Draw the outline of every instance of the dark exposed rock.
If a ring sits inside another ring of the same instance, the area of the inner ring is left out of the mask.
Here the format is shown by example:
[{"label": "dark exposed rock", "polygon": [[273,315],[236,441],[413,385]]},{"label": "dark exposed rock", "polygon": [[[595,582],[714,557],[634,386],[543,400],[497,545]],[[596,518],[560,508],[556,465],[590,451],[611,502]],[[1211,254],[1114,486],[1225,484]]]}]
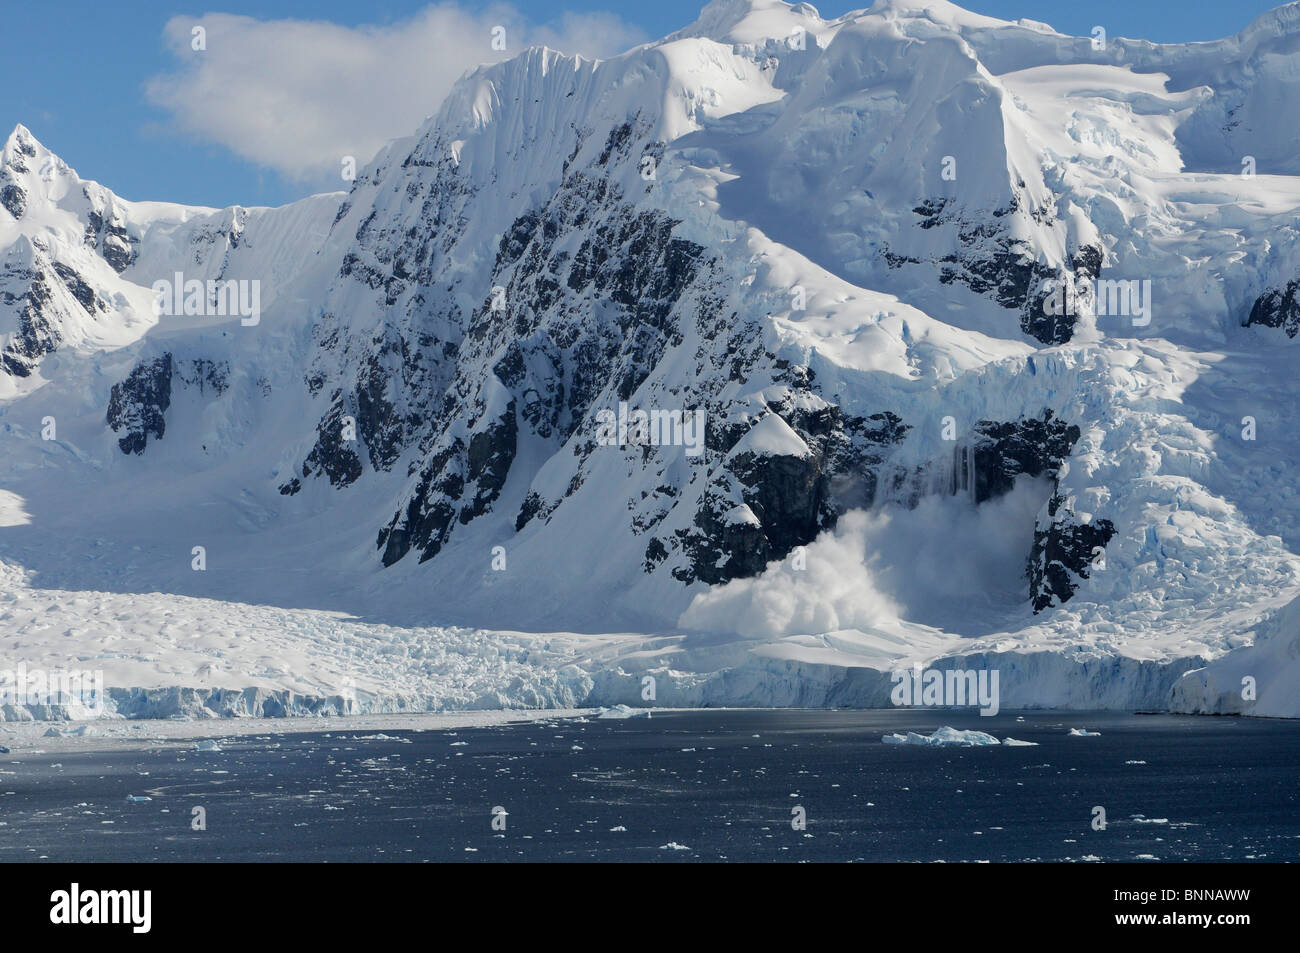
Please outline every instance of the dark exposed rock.
[{"label": "dark exposed rock", "polygon": [[457,438],[435,455],[421,471],[416,490],[410,497],[404,511],[395,515],[387,528],[380,533],[378,545],[383,548],[383,565],[391,565],[414,548],[421,552],[420,562],[428,560],[440,551],[457,523],[466,524],[490,510],[506,481],[517,450],[516,403],[511,401],[505,411],[472,436],[468,444]]},{"label": "dark exposed rock", "polygon": [[1273,328],[1282,328],[1289,338],[1294,338],[1300,330],[1300,281],[1291,281],[1283,288],[1268,289],[1256,299],[1244,326],[1261,325]]},{"label": "dark exposed rock", "polygon": [[[922,218],[918,226],[926,230],[949,224],[956,232],[958,250],[937,260],[939,281],[946,284],[962,283],[975,293],[990,297],[1005,308],[1021,311],[1025,308],[1033,289],[1049,272],[1035,260],[1031,249],[1024,241],[1013,238],[1008,225],[999,219],[1015,212],[1017,204],[993,211],[992,217],[971,218],[969,213],[960,207],[950,210],[946,198],[924,200],[912,211]],[[886,252],[893,268],[911,260]]]},{"label": "dark exposed rock", "polygon": [[107,263],[120,274],[135,261],[138,253],[137,245],[138,241],[130,236],[125,226],[125,221],[120,211],[105,204],[87,188],[85,195],[92,205],[87,217],[87,225],[84,237],[85,244],[98,250]]},{"label": "dark exposed rock", "polygon": [[[737,543],[749,544],[732,554],[736,571],[730,575],[751,575],[760,571],[772,558],[782,558],[796,546],[810,543],[825,525],[834,520],[825,510],[829,485],[822,455],[814,451],[805,457],[741,454],[732,461],[730,468],[744,486],[741,497],[761,523],[758,533],[742,533]],[[737,527],[729,526],[723,531],[737,534]]]},{"label": "dark exposed rock", "polygon": [[530,492],[526,497],[517,516],[515,527],[517,532],[522,530],[533,518],[544,511],[545,505],[540,495],[535,492]]},{"label": "dark exposed rock", "polygon": [[16,332],[0,355],[0,363],[8,373],[20,377],[28,377],[42,357],[58,348],[64,340],[53,319],[54,310],[51,285],[57,279],[45,271],[24,268],[8,269],[2,275],[4,286],[12,282],[26,286],[20,296],[8,291],[0,293],[0,301],[17,309],[17,323]]},{"label": "dark exposed rock", "polygon": [[124,454],[144,454],[149,438],[162,439],[166,429],[165,416],[173,401],[178,387],[192,389],[201,394],[218,397],[229,388],[230,367],[228,363],[201,359],[177,361],[169,351],[160,357],[140,362],[124,381],[114,384],[111,390],[106,419],[111,429],[120,435],[118,444]]},{"label": "dark exposed rock", "polygon": [[1085,245],[1080,248],[1072,258],[1072,267],[1077,277],[1095,279],[1100,276],[1104,257],[1101,248],[1097,246]]},{"label": "dark exposed rock", "polygon": [[74,269],[60,262],[54,262],[52,267],[72,295],[85,310],[89,314],[93,316],[98,312],[107,311],[107,306],[104,301],[97,296],[94,291]]},{"label": "dark exposed rock", "polygon": [[941,224],[941,214],[948,201],[943,198],[922,200],[912,211],[922,218],[918,227],[929,229]]},{"label": "dark exposed rock", "polygon": [[668,551],[662,541],[656,538],[652,538],[647,546],[643,568],[646,573],[652,573],[662,561],[668,557]]},{"label": "dark exposed rock", "polygon": [[26,193],[21,187],[14,183],[9,183],[0,189],[0,204],[16,219],[21,219],[27,208],[27,198]]},{"label": "dark exposed rock", "polygon": [[[430,358],[429,349],[411,345],[396,328],[386,327],[369,344],[371,348],[360,361],[351,394],[336,389],[333,402],[317,427],[318,439],[301,467],[303,478],[318,473],[327,475],[332,485],[347,486],[363,475],[362,451],[375,471],[387,471],[396,463],[428,418],[425,379],[436,371],[438,360]],[[319,345],[327,352],[343,348],[335,328],[319,337]],[[321,391],[328,376],[318,369],[305,377],[310,394]]]},{"label": "dark exposed rock", "polygon": [[214,396],[221,396],[229,387],[230,366],[226,361],[216,362],[205,359],[196,359],[189,361],[175,363],[174,370],[176,379],[186,386],[195,388],[201,393],[212,392]]},{"label": "dark exposed rock", "polygon": [[392,466],[404,448],[408,426],[418,424],[418,420],[404,420],[398,412],[396,404],[387,394],[394,383],[394,377],[383,357],[388,354],[409,368],[412,359],[401,341],[389,340],[389,347],[366,363],[358,379],[356,393],[356,420],[360,437],[364,441],[372,467],[378,471],[386,471]]},{"label": "dark exposed rock", "polygon": [[516,403],[512,400],[504,413],[485,430],[477,433],[471,438],[467,453],[467,482],[476,488],[474,495],[461,510],[460,521],[463,525],[486,511],[498,496],[505,483],[517,449]]},{"label": "dark exposed rock", "polygon": [[361,460],[353,446],[353,441],[345,432],[345,414],[341,405],[336,404],[317,426],[317,442],[302,465],[302,477],[307,477],[319,470],[327,476],[331,485],[338,487],[346,486],[356,481],[362,474]]},{"label": "dark exposed rock", "polygon": [[[977,216],[944,198],[923,199],[912,211],[919,217],[918,227],[927,230],[949,225],[955,232],[957,250],[932,262],[937,268],[940,282],[965,284],[973,292],[990,298],[1005,308],[1019,312],[1022,332],[1047,345],[1069,342],[1078,316],[1073,314],[1049,315],[1043,307],[1043,285],[1048,279],[1061,280],[1066,277],[1095,279],[1100,273],[1103,255],[1100,247],[1084,246],[1075,253],[1067,269],[1057,270],[1036,259],[1030,244],[1016,237],[1007,221],[1016,215],[1042,224],[1050,218],[1050,210],[1045,207],[1031,213],[1025,211],[1021,191],[1016,191],[1007,205]],[[917,259],[885,248],[880,251],[890,269],[922,263]]]},{"label": "dark exposed rock", "polygon": [[1065,343],[1071,339],[1078,315],[1074,313],[1049,314],[1046,303],[1049,296],[1045,283],[1049,280],[1056,282],[1095,280],[1100,276],[1103,255],[1101,249],[1095,246],[1084,246],[1072,257],[1070,273],[1056,272],[1036,264],[1024,302],[1020,325],[1024,332],[1044,344],[1051,345]]},{"label": "dark exposed rock", "polygon": [[[896,415],[886,412],[863,418],[845,415],[839,407],[830,404],[811,411],[796,403],[777,402],[770,406],[810,447],[806,455],[736,453],[710,484],[689,530],[679,532],[668,543],[684,552],[688,563],[674,567],[672,575],[680,581],[717,584],[759,573],[773,560],[785,558],[794,548],[811,542],[819,533],[832,528],[847,508],[870,506],[876,493],[876,469],[883,460],[883,449],[901,441],[909,428]],[[717,427],[710,442],[725,454],[744,436],[748,426]],[[646,557],[666,549],[664,539],[654,537]],[[735,510],[742,502],[749,512]]]},{"label": "dark exposed rock", "polygon": [[626,155],[634,134],[633,123],[627,122],[613,128],[610,132],[602,152],[598,160],[599,165],[607,165],[611,157],[617,155]]},{"label": "dark exposed rock", "polygon": [[1034,612],[1069,600],[1078,587],[1073,578],[1089,578],[1095,547],[1104,547],[1116,531],[1112,523],[1104,519],[1078,524],[1060,496],[1057,480],[1061,467],[1081,435],[1080,428],[1055,416],[1051,409],[1044,409],[1040,418],[1023,418],[1011,422],[981,421],[973,427],[975,436],[970,445],[954,449],[952,481],[953,493],[968,493],[977,504],[996,498],[1012,490],[1017,476],[1050,477],[1054,486],[1048,505],[1049,524],[1036,526],[1032,550],[1025,565]]},{"label": "dark exposed rock", "polygon": [[165,431],[165,413],[171,403],[173,366],[172,355],[167,353],[160,357],[140,363],[131,372],[125,381],[113,385],[107,411],[107,423],[114,432],[123,434],[117,442],[124,454],[143,454],[150,436],[161,440]]},{"label": "dark exposed rock", "polygon": [[404,509],[393,517],[388,526],[381,530],[376,544],[383,550],[382,561],[385,566],[393,565],[417,545],[422,551],[421,561],[431,558],[441,549],[451,532],[464,490],[464,443],[458,437],[434,456],[422,471],[419,480]]},{"label": "dark exposed rock", "polygon": [[1030,598],[1035,611],[1069,600],[1077,588],[1071,577],[1088,578],[1095,547],[1104,547],[1116,530],[1108,519],[1080,525],[1064,505],[1056,483],[1061,467],[1082,434],[1079,427],[1056,417],[1050,409],[1044,409],[1040,418],[1024,418],[1011,422],[980,421],[974,428],[975,436],[969,447],[956,447],[953,460],[953,492],[970,494],[977,505],[1011,491],[1018,476],[1050,477],[1054,486],[1048,506],[1049,524],[1036,527],[1032,550],[1026,564]]},{"label": "dark exposed rock", "polygon": [[[762,527],[746,521],[728,521],[723,517],[732,508],[725,499],[706,496],[704,504],[695,515],[693,531],[679,533],[679,544],[690,561],[688,565],[676,567],[671,574],[682,583],[701,581],[711,584],[720,584],[732,579],[755,575],[763,570],[771,559],[778,558],[763,532]],[[665,548],[661,540],[652,538],[650,545],[658,544],[656,551]]]},{"label": "dark exposed rock", "polygon": [[[1054,416],[1050,409],[1044,409],[1042,418],[1025,418],[1012,422],[980,421],[976,424],[969,459],[958,451],[955,466],[970,466],[962,460],[973,459],[973,498],[977,504],[1002,495],[1012,490],[1016,478],[1022,474],[1032,477],[1047,475],[1054,477],[1080,436],[1080,428]],[[958,487],[967,487],[970,475],[961,472],[955,482]]]},{"label": "dark exposed rock", "polygon": [[1104,548],[1116,532],[1111,520],[1102,519],[1087,523],[1078,523],[1059,493],[1054,493],[1048,504],[1049,525],[1036,527],[1033,546],[1025,570],[1030,584],[1030,596],[1035,613],[1069,600],[1077,589],[1076,578],[1090,578],[1096,548]]}]

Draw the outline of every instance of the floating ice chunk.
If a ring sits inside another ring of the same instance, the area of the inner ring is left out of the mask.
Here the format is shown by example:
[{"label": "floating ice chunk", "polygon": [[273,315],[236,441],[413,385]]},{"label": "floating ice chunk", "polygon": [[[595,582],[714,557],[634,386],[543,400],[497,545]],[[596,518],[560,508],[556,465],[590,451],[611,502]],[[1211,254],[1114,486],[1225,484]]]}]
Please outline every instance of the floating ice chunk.
[{"label": "floating ice chunk", "polygon": [[1100,736],[1101,732],[1091,732],[1083,728],[1078,729],[1070,729],[1068,733],[1070,736],[1081,737],[1093,737]]},{"label": "floating ice chunk", "polygon": [[195,750],[207,752],[221,752],[223,748],[214,740],[206,739],[197,743]]},{"label": "floating ice chunk", "polygon": [[1002,739],[1002,744],[1008,746],[1038,746],[1038,743],[1034,742],[1020,740],[1009,737]]},{"label": "floating ice chunk", "polygon": [[929,746],[977,746],[1000,745],[999,739],[984,732],[972,730],[961,730],[945,726],[938,729],[931,735],[923,735],[913,732],[902,734],[896,733],[883,736],[882,741],[887,744]]},{"label": "floating ice chunk", "polygon": [[678,850],[676,851],[691,850],[689,846],[680,844],[671,840],[669,843],[661,846],[660,850]]},{"label": "floating ice chunk", "polygon": [[649,717],[649,709],[635,709],[623,704],[618,704],[610,708],[601,708],[596,717],[599,719],[624,719],[638,717]]},{"label": "floating ice chunk", "polygon": [[44,737],[62,737],[63,733],[61,730],[55,727],[51,727],[44,732]]},{"label": "floating ice chunk", "polygon": [[152,798],[148,796],[143,796],[129,795],[125,798],[128,802],[137,803],[152,801]]}]

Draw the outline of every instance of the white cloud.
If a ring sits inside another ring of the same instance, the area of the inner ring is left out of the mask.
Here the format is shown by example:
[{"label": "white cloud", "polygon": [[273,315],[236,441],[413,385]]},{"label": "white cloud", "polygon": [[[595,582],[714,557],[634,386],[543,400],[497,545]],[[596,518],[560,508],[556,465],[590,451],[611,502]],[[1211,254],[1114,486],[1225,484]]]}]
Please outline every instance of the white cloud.
[{"label": "white cloud", "polygon": [[[359,169],[389,140],[411,134],[437,108],[455,80],[477,65],[508,58],[534,44],[593,57],[612,55],[646,40],[639,30],[609,13],[568,14],[552,24],[532,25],[508,5],[472,14],[449,2],[429,7],[396,25],[347,27],[322,21],[268,20],[225,14],[171,18],[164,30],[165,43],[180,63],[177,72],[152,78],[145,89],[151,101],[169,112],[176,127],[191,136],[225,146],[243,158],[303,182],[337,182],[343,156],[355,156]],[[492,29],[505,26],[506,51],[492,50]],[[206,50],[192,50],[192,28],[203,26]]]}]

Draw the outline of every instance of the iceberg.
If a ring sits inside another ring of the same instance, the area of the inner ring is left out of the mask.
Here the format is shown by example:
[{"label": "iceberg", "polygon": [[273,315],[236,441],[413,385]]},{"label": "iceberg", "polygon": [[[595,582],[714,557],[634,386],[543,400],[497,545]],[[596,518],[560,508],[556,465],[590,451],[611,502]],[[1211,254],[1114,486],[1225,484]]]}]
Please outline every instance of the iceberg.
[{"label": "iceberg", "polygon": [[995,736],[975,730],[961,730],[945,726],[938,729],[930,735],[924,735],[913,732],[888,734],[882,737],[883,743],[898,745],[971,747],[997,745],[1001,743]]},{"label": "iceberg", "polygon": [[635,709],[623,704],[617,704],[611,708],[600,708],[596,716],[599,719],[625,719],[639,717],[649,717],[650,709]]}]

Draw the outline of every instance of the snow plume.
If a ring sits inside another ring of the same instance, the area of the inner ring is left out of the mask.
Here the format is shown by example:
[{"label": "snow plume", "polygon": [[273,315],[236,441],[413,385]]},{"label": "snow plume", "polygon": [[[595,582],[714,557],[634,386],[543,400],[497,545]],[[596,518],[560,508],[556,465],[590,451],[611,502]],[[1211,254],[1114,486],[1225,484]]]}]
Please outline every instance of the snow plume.
[{"label": "snow plume", "polygon": [[734,633],[746,638],[770,638],[853,629],[865,630],[902,619],[973,635],[980,626],[978,618],[1012,610],[1024,600],[1024,565],[1032,544],[1036,515],[1051,489],[1045,481],[1021,478],[1009,494],[976,507],[963,497],[928,496],[911,509],[890,504],[874,511],[854,510],[839,518],[838,525],[786,559],[772,563],[758,578],[738,579],[697,596],[679,619],[680,625],[691,630]]},{"label": "snow plume", "polygon": [[688,629],[733,632],[743,637],[770,638],[794,634],[811,634],[847,629],[870,629],[878,623],[899,617],[899,606],[877,588],[868,541],[877,530],[883,517],[859,510],[844,514],[834,531],[825,532],[794,557],[771,563],[763,574],[754,578],[738,579],[697,596],[678,621]]},{"label": "snow plume", "polygon": [[221,144],[240,156],[301,181],[336,188],[349,187],[339,177],[345,155],[361,169],[388,140],[407,135],[433,113],[455,81],[478,65],[510,58],[529,46],[540,45],[588,56],[611,56],[646,39],[639,30],[609,13],[568,14],[552,24],[534,25],[510,5],[497,5],[471,12],[453,3],[432,5],[396,25],[348,27],[323,21],[269,20],[226,14],[171,18],[163,36],[179,65],[176,74],[155,76],[146,87],[151,101],[169,111],[178,127],[196,138]]}]

